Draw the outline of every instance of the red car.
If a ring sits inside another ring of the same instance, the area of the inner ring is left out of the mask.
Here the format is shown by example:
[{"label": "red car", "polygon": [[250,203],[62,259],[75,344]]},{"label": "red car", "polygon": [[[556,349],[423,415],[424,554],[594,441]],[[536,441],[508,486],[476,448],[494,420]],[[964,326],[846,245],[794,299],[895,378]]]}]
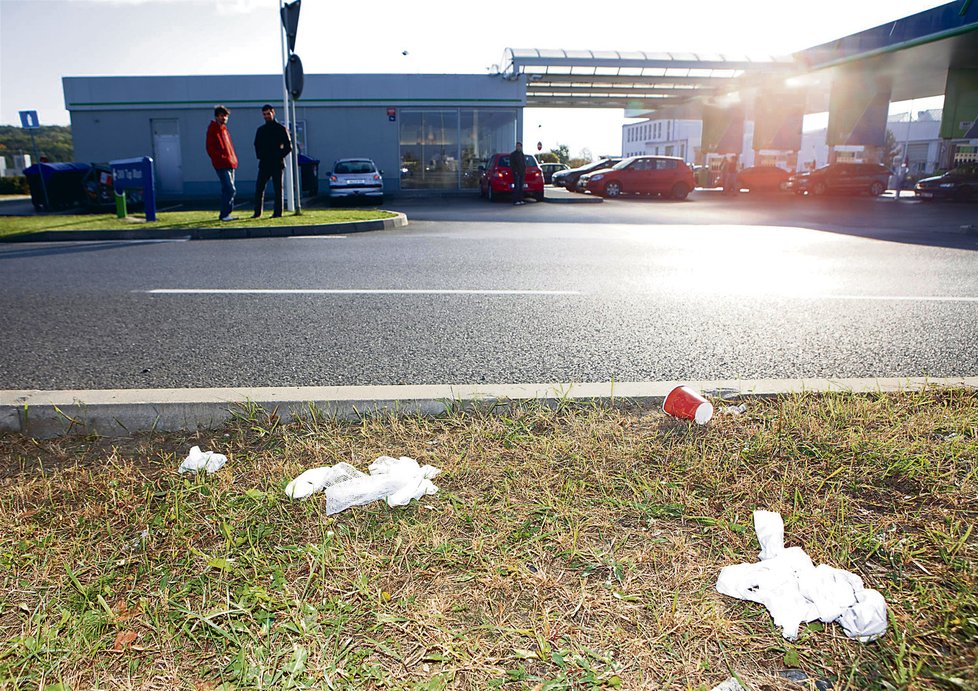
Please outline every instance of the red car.
[{"label": "red car", "polygon": [[[510,153],[498,153],[491,156],[487,164],[479,167],[481,174],[479,182],[481,196],[492,201],[500,194],[512,195],[513,189],[513,177],[510,165]],[[542,201],[544,197],[544,175],[534,156],[526,154],[526,166],[524,184],[524,195],[532,196],[538,201]]]},{"label": "red car", "polygon": [[634,156],[623,160],[613,167],[599,170],[581,176],[578,182],[579,188],[596,195],[607,197],[616,197],[626,194],[650,194],[670,197],[677,200],[684,200],[695,185],[694,175],[690,168],[681,158],[661,156]]},{"label": "red car", "polygon": [[737,179],[738,187],[742,189],[746,188],[752,192],[785,190],[790,173],[784,169],[774,166],[754,166],[739,171]]}]

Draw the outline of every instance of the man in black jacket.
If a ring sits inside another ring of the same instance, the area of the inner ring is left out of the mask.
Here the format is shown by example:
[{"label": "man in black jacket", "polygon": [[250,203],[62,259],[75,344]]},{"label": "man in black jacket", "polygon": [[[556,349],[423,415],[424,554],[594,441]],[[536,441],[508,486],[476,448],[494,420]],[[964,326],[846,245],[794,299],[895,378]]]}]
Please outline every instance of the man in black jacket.
[{"label": "man in black jacket", "polygon": [[510,164],[514,182],[513,193],[514,205],[520,205],[524,204],[523,198],[524,194],[523,189],[525,179],[526,161],[521,142],[517,141],[515,150],[510,154]]},{"label": "man in black jacket", "polygon": [[272,181],[275,196],[273,218],[281,217],[283,210],[283,195],[284,159],[293,150],[288,131],[284,126],[275,120],[275,111],[272,105],[266,104],[261,107],[265,123],[257,129],[254,144],[259,164],[255,198],[255,210],[252,218],[259,218],[262,213],[265,189],[269,180]]}]

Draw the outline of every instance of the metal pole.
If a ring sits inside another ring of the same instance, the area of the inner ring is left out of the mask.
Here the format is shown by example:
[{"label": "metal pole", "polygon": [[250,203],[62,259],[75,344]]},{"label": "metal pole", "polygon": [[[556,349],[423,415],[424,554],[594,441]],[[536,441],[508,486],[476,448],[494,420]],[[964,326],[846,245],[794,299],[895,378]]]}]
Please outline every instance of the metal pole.
[{"label": "metal pole", "polygon": [[[279,19],[282,57],[283,57],[282,77],[285,124],[286,129],[290,130],[289,109],[289,95],[286,77],[286,71],[288,67],[288,54],[286,48],[285,28],[282,18],[284,11],[284,0],[279,0],[280,11],[279,12]],[[288,211],[295,211],[295,203],[292,174],[291,157],[286,157],[285,196]]]},{"label": "metal pole", "polygon": [[301,197],[302,193],[301,178],[301,171],[298,160],[297,123],[295,108],[296,108],[295,99],[292,99],[292,149],[293,167],[296,193],[295,198],[295,214],[301,214]]},{"label": "metal pole", "polygon": [[909,146],[911,134],[911,126],[913,114],[914,100],[911,100],[908,115],[908,121],[903,151],[903,156],[900,164],[899,175],[897,176],[899,183],[899,188],[896,192],[896,198],[899,200],[905,181],[905,177],[909,172]]},{"label": "metal pole", "polygon": [[35,136],[33,129],[31,127],[30,132],[32,143],[32,149],[35,161],[38,168],[38,173],[42,189],[46,210],[51,212],[51,206],[41,165],[37,151]]}]

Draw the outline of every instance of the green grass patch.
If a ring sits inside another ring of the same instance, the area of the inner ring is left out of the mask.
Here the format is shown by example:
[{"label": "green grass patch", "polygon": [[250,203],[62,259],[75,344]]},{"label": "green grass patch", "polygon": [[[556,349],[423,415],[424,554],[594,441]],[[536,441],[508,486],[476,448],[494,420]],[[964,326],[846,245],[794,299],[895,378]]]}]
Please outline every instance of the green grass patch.
[{"label": "green grass patch", "polygon": [[[801,395],[749,401],[744,416],[719,415],[700,428],[643,407],[563,405],[556,411],[528,404],[436,417],[369,417],[357,422],[334,421],[314,411],[293,423],[252,407],[220,430],[128,438],[0,439],[0,688],[117,688],[708,689],[735,673],[750,688],[797,688],[778,675],[787,665],[841,689],[972,689],[978,686],[978,398],[973,390],[933,390],[896,395]],[[713,589],[720,567],[757,559],[750,512],[759,508],[780,511],[786,522],[786,543],[804,547],[814,561],[853,571],[886,597],[890,628],[880,641],[863,645],[845,638],[839,625],[809,625],[796,643],[783,640],[762,606],[723,597]],[[347,461],[362,469],[382,454],[407,455],[441,468],[440,493],[392,510],[383,501],[326,517],[323,494],[298,503],[283,495],[286,483],[307,468]],[[193,444],[229,455],[229,463],[216,475],[180,476],[175,470]]]},{"label": "green grass patch", "polygon": [[78,230],[132,230],[136,228],[157,229],[234,228],[261,227],[297,226],[355,222],[391,218],[397,215],[392,212],[376,209],[331,208],[327,209],[305,209],[299,215],[287,213],[280,218],[272,219],[268,213],[257,219],[250,219],[250,213],[236,214],[237,220],[225,222],[218,221],[216,211],[173,211],[158,213],[156,222],[147,222],[144,215],[135,214],[125,219],[119,219],[113,214],[41,215],[21,216],[0,216],[0,237],[49,230],[67,231]]}]

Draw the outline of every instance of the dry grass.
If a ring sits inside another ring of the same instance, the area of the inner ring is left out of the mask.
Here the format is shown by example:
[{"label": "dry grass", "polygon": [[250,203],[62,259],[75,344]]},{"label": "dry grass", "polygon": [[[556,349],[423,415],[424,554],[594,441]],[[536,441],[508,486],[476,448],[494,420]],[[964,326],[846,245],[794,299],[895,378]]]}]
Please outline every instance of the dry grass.
[{"label": "dry grass", "polygon": [[131,214],[129,218],[119,219],[113,214],[60,214],[0,217],[0,238],[25,233],[53,230],[57,231],[161,229],[245,228],[319,225],[335,223],[344,223],[391,218],[397,214],[375,208],[357,209],[351,208],[305,209],[300,216],[289,212],[279,218],[271,218],[269,212],[258,219],[251,219],[249,208],[240,209],[234,214],[237,220],[224,222],[218,220],[216,206],[214,210],[166,211],[158,213],[156,221],[146,222],[144,214]]},{"label": "dry grass", "polygon": [[[809,395],[749,402],[747,415],[718,417],[700,429],[638,407],[516,406],[490,414],[457,412],[442,418],[384,418],[344,424],[315,416],[287,426],[256,410],[222,430],[197,434],[144,436],[129,440],[0,438],[0,525],[0,687],[34,689],[61,683],[64,688],[375,688],[708,689],[734,673],[751,689],[806,688],[777,675],[790,666],[841,688],[978,688],[978,546],[973,528],[978,510],[978,396],[972,391],[935,390],[891,396]],[[837,625],[810,626],[796,644],[783,640],[762,606],[722,597],[712,588],[722,565],[757,559],[750,513],[758,507],[782,512],[788,544],[803,546],[815,560],[853,571],[885,596],[891,612],[887,636],[868,646],[848,640]],[[379,503],[326,517],[322,495],[297,503],[283,496],[286,482],[306,468],[346,460],[361,468],[383,454],[407,455],[442,468],[440,493],[396,510]],[[175,469],[193,443],[228,454],[230,463],[215,476],[180,477]]]}]

